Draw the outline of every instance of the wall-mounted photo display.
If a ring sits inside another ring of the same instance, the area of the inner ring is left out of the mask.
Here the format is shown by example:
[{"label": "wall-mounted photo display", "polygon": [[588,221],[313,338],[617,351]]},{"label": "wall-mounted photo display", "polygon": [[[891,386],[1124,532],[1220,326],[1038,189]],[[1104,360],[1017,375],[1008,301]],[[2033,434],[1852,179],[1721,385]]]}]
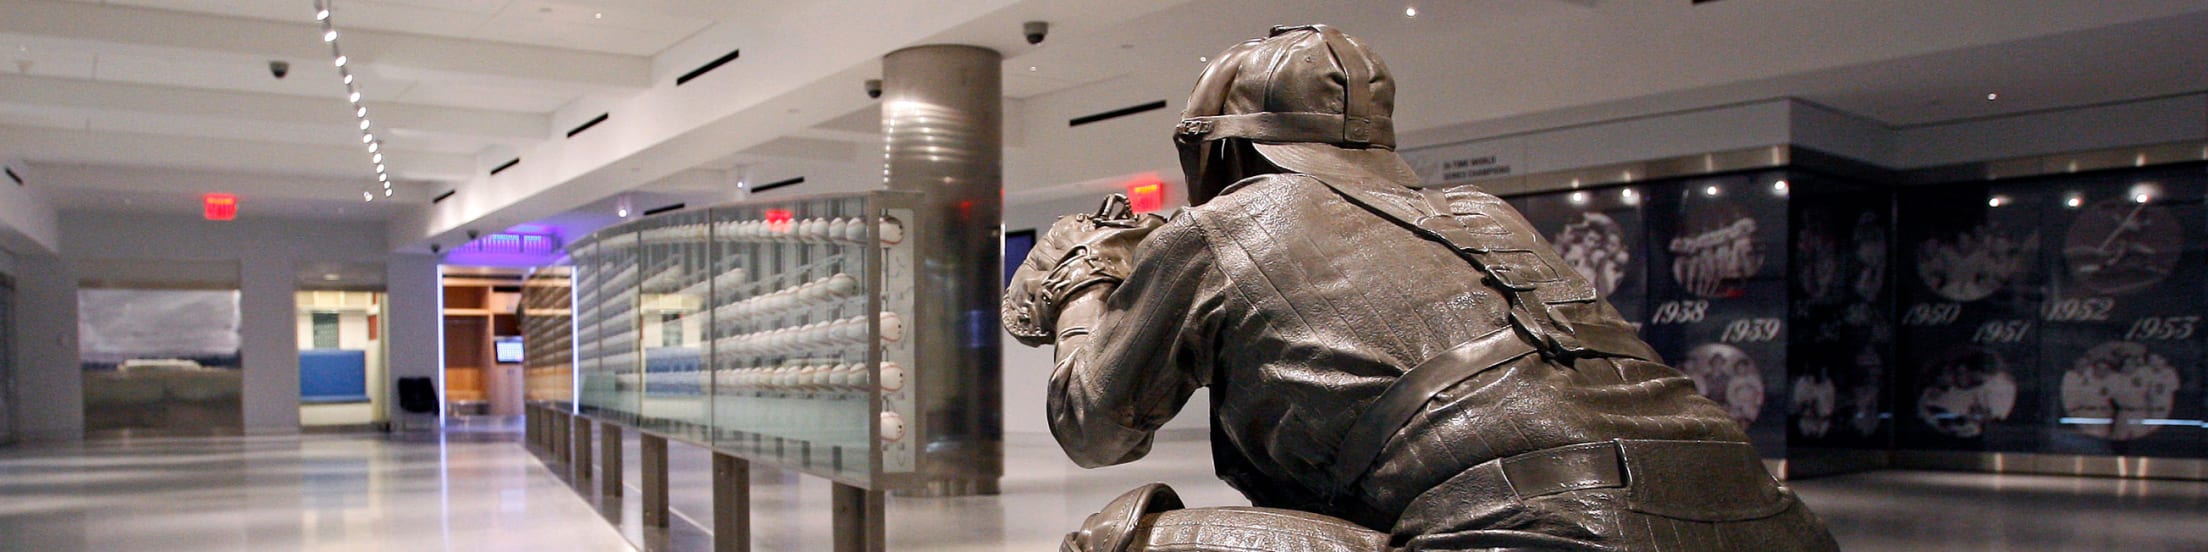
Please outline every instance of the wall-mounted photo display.
[{"label": "wall-mounted photo display", "polygon": [[2034,186],[1953,185],[1899,192],[1897,208],[1900,271],[1897,305],[1899,351],[1895,364],[1907,375],[1896,382],[1898,441],[1903,448],[2028,452],[2040,450],[2043,434],[2033,421],[2045,412],[2035,368],[2040,362],[2041,310],[2048,297],[2042,263],[2049,239],[2043,206],[2056,198]]},{"label": "wall-mounted photo display", "polygon": [[2201,441],[2203,336],[2196,328],[2208,310],[2208,263],[2201,243],[2208,221],[2201,194],[2208,182],[2198,169],[2144,171],[2049,179],[2039,183],[2044,192],[2049,250],[2043,269],[2050,275],[2046,302],[2042,305],[2042,363],[2034,377],[2047,410],[2034,420],[2046,433],[2046,452],[2143,456],[2201,456]]},{"label": "wall-mounted photo display", "polygon": [[1658,352],[1694,381],[1698,389],[1739,422],[1765,458],[1785,456],[1789,400],[1787,304],[1788,298],[1788,200],[1791,190],[1783,172],[1690,179],[1649,187],[1650,292],[1648,322],[1642,334]]},{"label": "wall-mounted photo display", "polygon": [[231,434],[242,429],[239,293],[235,290],[137,289],[85,288],[78,292],[78,340],[83,381],[85,429],[89,436],[133,432],[172,435]]},{"label": "wall-mounted photo display", "polygon": [[1790,387],[1793,393],[1788,407],[1789,445],[1847,448],[1883,448],[1888,440],[1892,407],[1888,395],[1894,328],[1891,318],[1891,194],[1831,179],[1795,174],[1792,190],[1790,278],[1793,296],[1789,319]]},{"label": "wall-mounted photo display", "polygon": [[1638,186],[1622,186],[1521,197],[1511,200],[1565,261],[1592,283],[1602,297],[1611,303],[1627,321],[1639,325],[1646,324],[1647,262],[1644,193]]}]

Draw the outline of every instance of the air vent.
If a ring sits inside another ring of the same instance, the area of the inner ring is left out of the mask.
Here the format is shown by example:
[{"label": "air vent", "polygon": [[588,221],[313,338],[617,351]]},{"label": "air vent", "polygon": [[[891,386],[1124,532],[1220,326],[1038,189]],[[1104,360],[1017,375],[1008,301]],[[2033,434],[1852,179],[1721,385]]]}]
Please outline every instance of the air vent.
[{"label": "air vent", "polygon": [[18,186],[24,186],[24,180],[10,167],[0,167],[0,171],[4,171],[7,178],[13,181]]},{"label": "air vent", "polygon": [[517,157],[492,169],[489,174],[494,176],[519,164],[521,159]]},{"label": "air vent", "polygon": [[567,138],[571,138],[609,119],[610,113],[603,113],[572,129],[566,133]]},{"label": "air vent", "polygon": [[736,59],[740,56],[740,50],[734,50],[718,58],[678,77],[675,83],[679,86],[691,81]]},{"label": "air vent", "polygon": [[449,190],[436,196],[432,200],[433,204],[441,202],[451,197],[457,193],[457,190]]},{"label": "air vent", "polygon": [[1069,120],[1069,127],[1083,125],[1131,115],[1165,108],[1168,103],[1164,100],[1157,101],[1079,117]]},{"label": "air vent", "polygon": [[805,177],[796,177],[793,178],[755,186],[750,190],[754,193],[765,192],[773,189],[795,185],[805,182]]},{"label": "air vent", "polygon": [[650,216],[662,213],[679,210],[686,207],[686,203],[678,203],[647,210],[642,213],[643,216]]}]

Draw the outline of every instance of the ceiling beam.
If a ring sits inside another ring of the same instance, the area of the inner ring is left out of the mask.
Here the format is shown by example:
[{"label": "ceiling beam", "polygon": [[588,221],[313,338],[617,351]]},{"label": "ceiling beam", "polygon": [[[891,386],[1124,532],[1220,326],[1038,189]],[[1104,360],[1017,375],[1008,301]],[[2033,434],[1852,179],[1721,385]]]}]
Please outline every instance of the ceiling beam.
[{"label": "ceiling beam", "polygon": [[[352,178],[364,187],[375,183],[361,147],[262,142],[217,138],[184,138],[139,133],[71,130],[19,127],[0,127],[0,149],[34,163],[157,167],[228,172]],[[478,172],[472,155],[395,150],[388,155],[394,179],[464,181]]]},{"label": "ceiling beam", "polygon": [[[127,113],[220,118],[241,123],[262,122],[340,127],[342,136],[351,137],[356,121],[348,104],[341,100],[266,93],[202,90],[74,79],[0,74],[0,103],[22,104]],[[505,141],[542,140],[551,136],[549,118],[544,115],[473,109],[373,102],[371,117],[378,127],[404,131]]]},{"label": "ceiling beam", "polygon": [[[0,2],[0,33],[15,34],[143,47],[160,47],[263,56],[273,59],[326,60],[329,54],[305,5],[297,23],[289,24],[250,19],[103,4],[38,0]],[[549,82],[638,90],[650,86],[651,60],[643,57],[356,29],[341,29],[348,58],[376,70],[474,74],[513,80]]]}]

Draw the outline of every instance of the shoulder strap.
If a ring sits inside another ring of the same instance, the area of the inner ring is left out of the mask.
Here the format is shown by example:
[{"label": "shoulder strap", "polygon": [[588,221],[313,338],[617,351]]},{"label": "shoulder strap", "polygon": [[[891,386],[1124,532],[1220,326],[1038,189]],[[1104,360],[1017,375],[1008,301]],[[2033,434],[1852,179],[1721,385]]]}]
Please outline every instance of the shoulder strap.
[{"label": "shoulder strap", "polygon": [[1444,243],[1486,277],[1489,284],[1509,301],[1511,323],[1533,339],[1545,355],[1565,360],[1585,356],[1621,356],[1655,360],[1655,354],[1627,328],[1602,320],[1595,314],[1598,298],[1593,286],[1540,241],[1538,233],[1513,209],[1494,196],[1466,188],[1447,192],[1403,189],[1400,194],[1337,183],[1308,175],[1295,175],[1322,183],[1349,201],[1428,239]]}]

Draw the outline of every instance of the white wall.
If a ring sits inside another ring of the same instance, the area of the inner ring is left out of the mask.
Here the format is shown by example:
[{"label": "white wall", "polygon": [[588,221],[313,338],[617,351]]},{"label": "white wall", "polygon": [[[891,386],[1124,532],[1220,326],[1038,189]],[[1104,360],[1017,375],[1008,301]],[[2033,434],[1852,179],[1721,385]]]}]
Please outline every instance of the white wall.
[{"label": "white wall", "polygon": [[[51,253],[59,246],[59,233],[56,212],[44,201],[30,193],[27,185],[19,185],[0,177],[0,249],[22,254]],[[12,163],[0,158],[0,165],[5,165],[29,181],[31,170],[20,163]]]},{"label": "white wall", "polygon": [[2208,92],[2079,108],[1902,128],[1895,131],[1897,147],[1896,167],[1919,168],[1998,159],[2208,139]]},{"label": "white wall", "polygon": [[440,377],[442,360],[441,329],[441,287],[437,256],[425,253],[391,254],[386,262],[385,340],[388,353],[386,370],[391,376],[381,383],[389,400],[384,402],[386,420],[392,420],[395,427],[406,427],[395,389],[395,379],[402,377]]},{"label": "white wall", "polygon": [[[297,265],[303,261],[382,262],[387,256],[382,223],[247,219],[222,223],[178,216],[69,212],[61,216],[61,256],[24,257],[19,287],[24,361],[17,376],[26,438],[71,439],[82,437],[82,387],[76,351],[76,289],[80,279],[99,278],[104,274],[84,274],[72,265],[131,272],[133,280],[161,274],[164,266],[182,262],[235,262],[241,295],[244,425],[248,433],[294,433],[298,426],[297,334],[295,330]],[[436,349],[434,337],[402,347],[427,350]]]}]

